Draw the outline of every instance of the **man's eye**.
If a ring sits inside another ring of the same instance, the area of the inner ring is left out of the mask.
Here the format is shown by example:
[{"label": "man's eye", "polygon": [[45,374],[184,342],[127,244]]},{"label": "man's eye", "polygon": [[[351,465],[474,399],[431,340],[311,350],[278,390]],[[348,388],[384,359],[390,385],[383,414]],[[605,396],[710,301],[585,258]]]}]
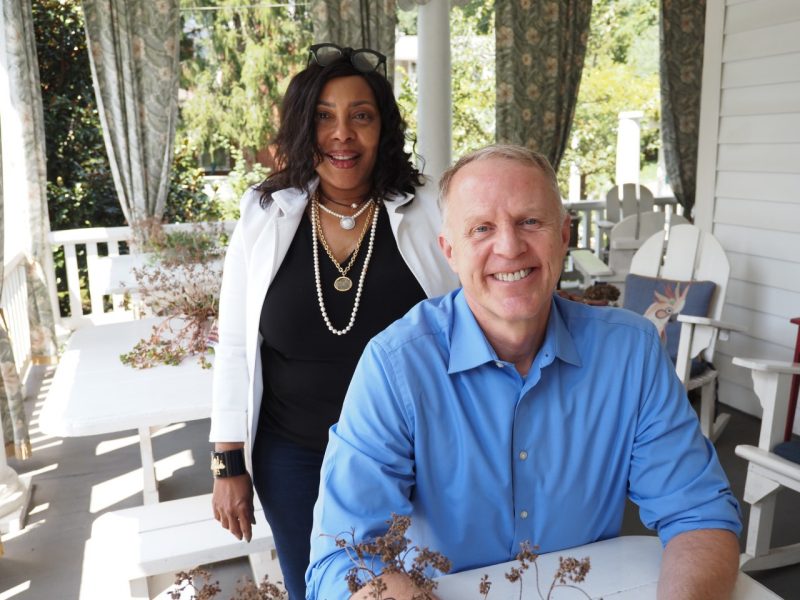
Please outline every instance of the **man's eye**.
[{"label": "man's eye", "polygon": [[489,227],[486,225],[479,225],[481,226],[476,226],[473,230],[474,233],[485,233],[489,231]]},{"label": "man's eye", "polygon": [[528,218],[523,221],[524,226],[525,225],[536,225],[539,223],[538,219],[534,218]]}]

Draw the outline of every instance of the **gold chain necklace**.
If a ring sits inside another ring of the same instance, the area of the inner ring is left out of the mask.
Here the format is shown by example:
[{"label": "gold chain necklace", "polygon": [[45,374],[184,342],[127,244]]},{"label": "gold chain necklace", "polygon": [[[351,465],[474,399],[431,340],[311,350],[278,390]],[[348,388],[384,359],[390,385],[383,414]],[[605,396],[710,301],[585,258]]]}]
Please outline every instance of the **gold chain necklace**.
[{"label": "gold chain necklace", "polygon": [[374,210],[370,210],[350,259],[346,267],[342,267],[338,261],[334,256],[325,238],[319,217],[319,210],[321,206],[316,198],[312,198],[312,213],[315,223],[315,229],[321,243],[328,256],[336,268],[340,272],[340,276],[335,280],[334,287],[337,291],[344,292],[349,291],[352,287],[352,281],[347,275],[355,263],[360,249],[366,233],[370,226],[370,220],[374,215]]},{"label": "gold chain necklace", "polygon": [[[317,241],[317,230],[322,233],[319,218],[318,202],[312,199],[311,215],[312,219],[312,234],[313,256],[316,289],[319,305],[323,319],[329,331],[336,335],[343,335],[349,332],[354,324],[359,305],[367,270],[373,250],[375,234],[377,226],[380,201],[376,201],[374,208],[367,219],[368,224],[372,218],[370,234],[366,256],[359,280],[353,307],[348,325],[344,329],[338,330],[333,327],[326,311],[322,292]],[[322,236],[321,237],[323,246],[331,259],[340,271],[342,270],[338,262],[334,258]],[[359,241],[359,247],[366,231],[366,224]],[[352,265],[352,259],[348,271]]]}]

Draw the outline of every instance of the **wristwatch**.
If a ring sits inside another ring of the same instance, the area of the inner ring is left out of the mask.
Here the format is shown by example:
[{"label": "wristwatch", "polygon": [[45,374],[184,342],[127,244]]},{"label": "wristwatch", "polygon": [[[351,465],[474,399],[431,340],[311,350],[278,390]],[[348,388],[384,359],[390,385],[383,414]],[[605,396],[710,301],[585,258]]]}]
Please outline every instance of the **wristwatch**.
[{"label": "wristwatch", "polygon": [[214,478],[224,478],[237,476],[247,473],[246,469],[243,450],[237,449],[219,452],[211,450],[211,461],[210,468],[213,474]]}]

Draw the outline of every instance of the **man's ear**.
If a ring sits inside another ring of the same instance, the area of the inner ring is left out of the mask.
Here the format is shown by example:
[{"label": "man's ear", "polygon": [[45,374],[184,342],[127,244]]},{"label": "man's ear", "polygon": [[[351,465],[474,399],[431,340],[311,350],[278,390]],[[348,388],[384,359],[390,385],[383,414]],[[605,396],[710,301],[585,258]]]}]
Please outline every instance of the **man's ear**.
[{"label": "man's ear", "polygon": [[444,233],[440,233],[438,237],[438,243],[441,250],[449,265],[453,272],[457,274],[453,258],[453,248]]},{"label": "man's ear", "polygon": [[565,251],[569,248],[570,233],[571,217],[568,212],[563,219],[561,234],[562,238],[562,245]]}]

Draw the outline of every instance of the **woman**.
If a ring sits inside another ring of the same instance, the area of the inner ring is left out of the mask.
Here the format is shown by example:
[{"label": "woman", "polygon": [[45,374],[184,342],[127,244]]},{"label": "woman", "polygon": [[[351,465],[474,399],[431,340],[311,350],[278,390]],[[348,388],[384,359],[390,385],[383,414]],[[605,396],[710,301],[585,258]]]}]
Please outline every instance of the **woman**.
[{"label": "woman", "polygon": [[[311,47],[307,68],[292,78],[283,102],[276,144],[276,164],[283,166],[242,198],[241,215],[226,257],[220,303],[219,336],[215,360],[211,432],[215,517],[237,537],[249,539],[254,485],[275,539],[284,581],[291,600],[303,600],[313,511],[328,428],[337,420],[351,375],[367,341],[422,299],[446,293],[458,284],[437,246],[439,218],[433,186],[422,186],[422,177],[404,150],[405,126],[385,74],[386,58],[375,51],[320,44]],[[251,441],[252,484],[244,465],[244,441]]]}]

